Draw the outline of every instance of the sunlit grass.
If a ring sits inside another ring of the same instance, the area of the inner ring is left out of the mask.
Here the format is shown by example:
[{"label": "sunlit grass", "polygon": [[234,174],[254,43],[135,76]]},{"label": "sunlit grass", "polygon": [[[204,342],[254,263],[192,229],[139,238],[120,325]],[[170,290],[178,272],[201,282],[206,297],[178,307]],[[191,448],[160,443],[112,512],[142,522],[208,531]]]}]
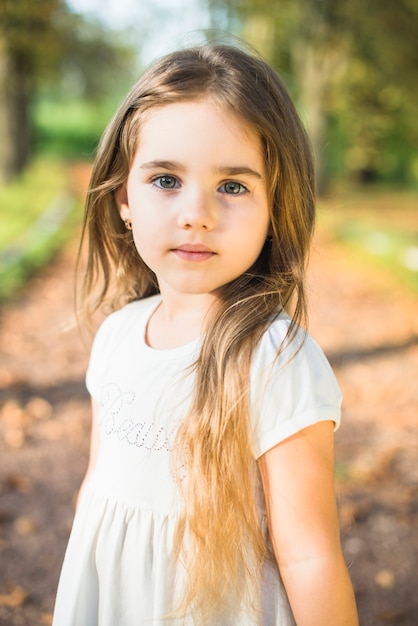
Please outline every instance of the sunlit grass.
[{"label": "sunlit grass", "polygon": [[66,170],[65,165],[56,160],[36,159],[23,174],[7,186],[0,186],[0,249],[13,244],[46,210],[57,194],[66,187]]},{"label": "sunlit grass", "polygon": [[91,161],[101,135],[115,107],[114,103],[91,103],[83,100],[41,97],[33,108],[34,136],[37,157],[22,174],[12,184],[0,187],[0,300],[12,296],[32,274],[49,262],[54,254],[74,230],[73,220],[75,200],[69,193],[68,172],[70,163],[76,161]]},{"label": "sunlit grass", "polygon": [[25,173],[10,185],[0,188],[0,300],[13,296],[18,289],[24,285],[30,275],[48,263],[55,253],[74,232],[74,217],[75,200],[68,190],[67,170],[64,164],[43,159],[35,160]]},{"label": "sunlit grass", "polygon": [[406,286],[418,292],[418,196],[417,192],[400,191],[396,192],[384,191],[369,193],[355,193],[343,196],[323,199],[321,203],[320,220],[327,231],[339,245],[345,246],[347,252],[355,261],[386,269]]}]

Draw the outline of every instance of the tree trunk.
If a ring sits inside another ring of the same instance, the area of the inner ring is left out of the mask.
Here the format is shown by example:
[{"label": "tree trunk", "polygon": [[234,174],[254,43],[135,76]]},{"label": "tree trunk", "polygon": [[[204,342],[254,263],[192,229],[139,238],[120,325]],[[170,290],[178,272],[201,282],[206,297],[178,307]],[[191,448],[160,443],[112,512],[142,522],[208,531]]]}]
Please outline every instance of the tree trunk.
[{"label": "tree trunk", "polygon": [[323,164],[323,154],[326,131],[326,121],[324,107],[324,97],[329,78],[327,68],[318,51],[309,43],[305,42],[294,46],[293,53],[299,81],[302,114],[310,137],[315,159],[318,190],[320,193],[326,186],[325,174]]},{"label": "tree trunk", "polygon": [[344,73],[347,61],[347,49],[341,40],[338,47],[318,41],[296,41],[292,52],[300,89],[300,102],[306,125],[311,141],[316,164],[316,173],[318,189],[320,193],[325,191],[327,186],[327,174],[324,167],[324,153],[328,136],[327,117],[328,104],[326,101],[335,84]]},{"label": "tree trunk", "polygon": [[30,93],[30,82],[24,57],[12,56],[0,39],[0,175],[0,182],[5,183],[10,181],[24,169],[30,157],[31,147],[29,111]]},{"label": "tree trunk", "polygon": [[8,182],[12,177],[12,165],[13,143],[9,119],[9,100],[7,94],[7,86],[9,70],[9,60],[7,52],[3,43],[0,38],[0,139],[0,183]]}]

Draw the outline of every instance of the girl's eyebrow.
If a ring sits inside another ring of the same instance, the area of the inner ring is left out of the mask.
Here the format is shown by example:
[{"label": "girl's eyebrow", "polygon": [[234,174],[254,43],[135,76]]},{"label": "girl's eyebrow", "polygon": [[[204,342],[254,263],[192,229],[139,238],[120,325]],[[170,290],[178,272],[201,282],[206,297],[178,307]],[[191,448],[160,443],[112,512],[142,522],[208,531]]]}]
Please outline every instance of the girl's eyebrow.
[{"label": "girl's eyebrow", "polygon": [[263,180],[262,174],[255,170],[247,166],[226,166],[217,168],[217,173],[228,176],[234,176],[245,175],[253,177],[258,179]]},{"label": "girl's eyebrow", "polygon": [[[242,175],[250,176],[262,180],[264,179],[263,175],[259,172],[245,165],[229,166],[218,166],[215,171],[217,175],[228,176],[232,177]],[[159,169],[169,171],[178,171],[183,172],[187,169],[180,163],[175,161],[163,160],[154,160],[140,164],[140,169],[145,170],[150,170]]]},{"label": "girl's eyebrow", "polygon": [[140,169],[150,170],[157,169],[168,170],[172,171],[174,170],[179,171],[183,171],[186,169],[179,163],[174,161],[162,160],[155,160],[147,162],[140,164]]}]

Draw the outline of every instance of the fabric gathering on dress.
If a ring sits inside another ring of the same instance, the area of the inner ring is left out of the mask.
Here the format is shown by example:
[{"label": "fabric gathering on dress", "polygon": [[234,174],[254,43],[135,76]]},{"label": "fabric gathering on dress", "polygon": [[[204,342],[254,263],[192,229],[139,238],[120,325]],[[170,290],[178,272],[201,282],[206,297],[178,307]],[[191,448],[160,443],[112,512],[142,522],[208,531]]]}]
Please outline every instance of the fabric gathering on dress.
[{"label": "fabric gathering on dress", "polygon": [[[177,481],[183,468],[173,467],[173,452],[177,430],[188,409],[193,389],[193,372],[190,368],[199,354],[200,340],[175,349],[157,351],[145,343],[147,321],[160,302],[160,295],[133,302],[106,318],[95,336],[86,379],[88,391],[99,404],[100,447],[96,465],[83,492],[73,525],[60,577],[52,626],[197,626],[191,615],[181,618],[172,614],[181,599],[186,574],[172,556],[173,538],[182,503]],[[333,420],[337,429],[340,418],[341,394],[333,373],[322,351],[309,334],[293,359],[295,349],[291,343],[275,362],[275,358],[291,322],[286,314],[281,314],[265,333],[255,353],[251,371],[250,405],[255,459],[297,431],[320,421]],[[283,586],[275,568],[266,562],[258,611],[241,611],[221,624],[217,621],[213,626],[291,626],[295,624]],[[265,510],[260,509],[261,523],[266,527]]]}]

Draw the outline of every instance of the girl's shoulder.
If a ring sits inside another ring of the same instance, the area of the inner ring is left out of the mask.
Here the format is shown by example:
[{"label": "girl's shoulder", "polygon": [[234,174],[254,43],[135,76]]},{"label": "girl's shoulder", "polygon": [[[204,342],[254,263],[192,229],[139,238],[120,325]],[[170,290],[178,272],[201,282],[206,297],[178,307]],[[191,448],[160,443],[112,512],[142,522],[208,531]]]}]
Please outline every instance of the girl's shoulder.
[{"label": "girl's shoulder", "polygon": [[281,364],[285,361],[291,361],[301,350],[306,343],[315,344],[321,352],[322,352],[312,338],[302,327],[298,326],[292,327],[292,322],[290,317],[286,312],[282,312],[275,317],[263,335],[257,347],[255,354],[255,363],[268,362],[279,360]]},{"label": "girl's shoulder", "polygon": [[321,347],[306,330],[300,327],[291,328],[291,319],[287,314],[283,313],[276,318],[265,332],[255,352],[252,367],[252,372],[257,378],[270,381],[276,388],[289,389],[300,390],[303,385],[311,392],[323,388],[340,402],[340,390],[331,366]]},{"label": "girl's shoulder", "polygon": [[322,349],[312,336],[303,328],[296,325],[293,329],[291,318],[286,312],[282,312],[274,319],[263,335],[255,353],[255,364],[265,364],[275,362],[277,367],[291,366],[293,361],[299,363],[306,360],[314,365],[319,363],[327,368],[331,369],[327,359]]},{"label": "girl's shoulder", "polygon": [[340,420],[341,391],[331,367],[324,353],[318,344],[306,331],[299,327],[288,337],[291,321],[287,315],[281,314],[272,323],[263,336],[255,352],[251,373],[251,388],[250,392],[252,415],[254,422],[254,444],[257,457],[287,437],[308,426],[323,420],[331,420],[338,427]]},{"label": "girl's shoulder", "polygon": [[139,300],[132,301],[121,308],[110,313],[102,322],[97,331],[95,341],[99,338],[111,334],[122,332],[125,334],[135,326],[141,325],[144,321],[147,322],[151,313],[157,306],[160,301],[160,295],[156,295]]},{"label": "girl's shoulder", "polygon": [[157,307],[160,300],[160,296],[156,295],[144,299],[133,301],[119,309],[109,314],[101,323],[94,337],[92,348],[92,357],[106,352],[117,346],[121,346],[125,345],[129,347],[130,343],[134,337],[144,337],[146,325],[153,310]]},{"label": "girl's shoulder", "polygon": [[161,299],[161,295],[157,294],[152,296],[132,301],[120,308],[110,313],[104,320],[103,324],[116,324],[128,321],[132,319],[134,320],[138,319],[138,315],[145,314],[152,311],[159,303]]},{"label": "girl's shoulder", "polygon": [[127,362],[131,356],[133,344],[140,349],[145,343],[145,331],[147,322],[153,310],[159,304],[159,296],[152,297],[131,302],[120,309],[109,314],[100,325],[93,341],[86,376],[87,387],[93,397],[98,398],[100,393],[100,382],[103,372],[116,363]]}]

